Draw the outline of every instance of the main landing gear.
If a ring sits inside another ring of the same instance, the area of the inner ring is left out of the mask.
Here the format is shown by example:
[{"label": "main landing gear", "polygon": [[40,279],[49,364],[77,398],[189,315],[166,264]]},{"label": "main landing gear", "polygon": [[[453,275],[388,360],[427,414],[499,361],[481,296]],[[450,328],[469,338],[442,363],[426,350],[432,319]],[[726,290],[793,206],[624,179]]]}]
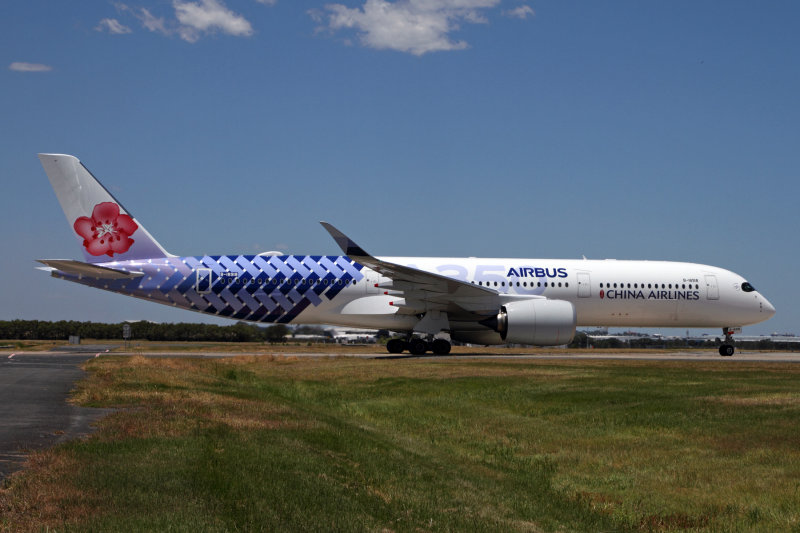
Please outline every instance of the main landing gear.
[{"label": "main landing gear", "polygon": [[733,328],[726,328],[728,327],[722,329],[725,336],[723,344],[719,348],[719,355],[728,357],[733,355],[735,350],[734,345],[732,334]]},{"label": "main landing gear", "polygon": [[423,355],[427,352],[430,351],[437,355],[445,355],[449,354],[451,350],[451,346],[450,342],[444,339],[435,339],[430,342],[419,338],[411,338],[407,340],[396,338],[388,341],[386,346],[389,353],[395,354],[399,354],[406,350],[413,355]]}]

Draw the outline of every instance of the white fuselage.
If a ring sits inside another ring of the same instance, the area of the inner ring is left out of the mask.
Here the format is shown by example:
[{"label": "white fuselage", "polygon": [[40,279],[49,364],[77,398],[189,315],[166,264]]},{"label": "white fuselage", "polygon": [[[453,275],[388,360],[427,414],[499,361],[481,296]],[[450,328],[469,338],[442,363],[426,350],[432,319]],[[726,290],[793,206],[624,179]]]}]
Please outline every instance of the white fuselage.
[{"label": "white fuselage", "polygon": [[[577,326],[662,327],[735,327],[758,323],[770,318],[776,310],[758,291],[745,292],[742,287],[746,279],[728,270],[700,264],[658,261],[476,258],[383,257],[380,259],[492,288],[502,294],[524,296],[536,296],[569,301],[576,306]],[[398,309],[390,304],[395,298],[374,285],[386,280],[372,270],[364,268],[365,283],[348,287],[332,305],[309,309],[299,317],[304,322],[334,323],[392,329],[411,329],[415,318],[398,314]]]}]

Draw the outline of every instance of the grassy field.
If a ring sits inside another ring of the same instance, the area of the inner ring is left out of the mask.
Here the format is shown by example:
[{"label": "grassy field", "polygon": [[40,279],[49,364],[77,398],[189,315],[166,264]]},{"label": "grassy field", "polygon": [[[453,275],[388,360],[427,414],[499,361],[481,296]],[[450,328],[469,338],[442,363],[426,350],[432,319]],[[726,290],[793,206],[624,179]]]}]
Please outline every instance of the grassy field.
[{"label": "grassy field", "polygon": [[686,529],[702,531],[800,531],[800,365],[715,362],[509,361],[311,359],[267,356],[224,359],[151,359],[137,356],[98,358],[87,364],[90,376],[74,394],[80,405],[122,408],[102,421],[94,436],[32,455],[30,469],[11,478],[0,491],[0,529],[12,530],[65,529],[115,531],[147,530],[202,531],[256,530],[427,531],[656,531]]}]

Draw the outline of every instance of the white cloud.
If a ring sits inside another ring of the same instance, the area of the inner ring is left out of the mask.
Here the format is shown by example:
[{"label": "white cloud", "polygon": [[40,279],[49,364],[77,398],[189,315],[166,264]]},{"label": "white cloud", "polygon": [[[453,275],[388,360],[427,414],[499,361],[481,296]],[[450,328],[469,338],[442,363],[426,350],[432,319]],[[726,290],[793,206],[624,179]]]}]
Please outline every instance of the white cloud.
[{"label": "white cloud", "polygon": [[[351,29],[357,32],[363,45],[378,49],[390,49],[420,55],[435,51],[458,50],[466,48],[468,44],[462,40],[456,41],[451,39],[450,33],[459,29],[459,22],[476,23],[488,22],[481,11],[496,6],[501,0],[399,0],[392,2],[385,0],[366,0],[361,8],[349,8],[341,4],[329,4],[324,7],[327,12],[327,28],[333,31]],[[322,13],[316,9],[308,13],[316,22],[325,21]]]},{"label": "white cloud", "polygon": [[213,33],[217,31],[234,36],[249,36],[254,33],[251,24],[243,17],[234,13],[218,0],[201,0],[197,2],[185,2],[178,0],[174,0],[173,4],[179,24],[178,33],[185,41],[196,42],[203,33]]},{"label": "white cloud", "polygon": [[20,72],[47,72],[52,70],[52,66],[41,64],[36,63],[18,62],[13,62],[8,66],[9,70]]},{"label": "white cloud", "polygon": [[[138,19],[141,25],[149,31],[167,36],[177,35],[189,42],[196,42],[204,35],[220,32],[228,35],[248,37],[254,33],[252,26],[246,18],[230,10],[222,0],[171,0],[175,15],[175,19],[156,16],[149,9],[142,7],[132,7],[118,1],[114,5],[120,13],[129,13]],[[266,5],[274,5],[278,0],[255,0],[259,3]],[[117,21],[115,19],[103,19],[101,26],[107,20]]]},{"label": "white cloud", "polygon": [[129,13],[138,19],[142,27],[152,32],[159,33],[165,35],[170,35],[175,32],[168,30],[164,17],[156,17],[147,8],[132,8],[121,2],[116,2],[114,5],[120,13]]},{"label": "white cloud", "polygon": [[525,19],[529,16],[534,16],[535,14],[533,9],[527,5],[522,5],[510,10],[504,11],[504,15],[514,18]]},{"label": "white cloud", "polygon": [[160,33],[164,35],[169,35],[172,33],[167,29],[165,21],[163,17],[157,17],[151,14],[150,11],[145,8],[140,8],[140,12],[135,14],[142,24],[144,28],[152,32]]},{"label": "white cloud", "polygon": [[103,18],[95,28],[96,31],[107,31],[108,33],[118,35],[131,33],[132,31],[130,28],[122,24],[117,20],[117,19]]}]

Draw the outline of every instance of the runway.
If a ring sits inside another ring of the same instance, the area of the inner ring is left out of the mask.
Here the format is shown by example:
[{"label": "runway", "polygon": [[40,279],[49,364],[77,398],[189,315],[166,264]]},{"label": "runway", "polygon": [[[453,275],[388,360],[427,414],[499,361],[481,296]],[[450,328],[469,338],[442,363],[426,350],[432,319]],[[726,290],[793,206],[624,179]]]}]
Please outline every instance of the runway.
[{"label": "runway", "polygon": [[[501,354],[465,353],[440,356],[429,354],[418,356],[407,354],[390,354],[383,352],[351,354],[335,353],[330,354],[318,353],[288,352],[282,353],[278,350],[268,352],[276,356],[312,358],[317,357],[338,357],[394,360],[411,359],[422,359],[435,361],[476,359],[515,360],[525,359],[532,360],[588,360],[666,361],[692,361],[717,362],[734,364],[738,362],[783,363],[800,363],[800,352],[786,352],[766,353],[756,352],[737,354],[732,357],[724,357],[706,352],[686,352],[663,354],[642,352],[611,354],[607,353],[597,354],[576,353],[524,354]],[[230,357],[243,354],[204,352],[182,353],[155,352],[142,354],[149,357]]]},{"label": "runway", "polygon": [[[82,357],[81,362],[90,357],[108,355],[120,356],[175,357],[223,358],[240,356],[267,355],[293,357],[392,359],[456,360],[471,359],[596,360],[661,361],[700,361],[728,363],[745,362],[780,363],[800,363],[800,352],[738,351],[731,357],[724,357],[711,350],[686,350],[662,352],[644,350],[638,351],[597,351],[581,349],[575,350],[555,350],[551,352],[538,351],[529,353],[503,353],[504,349],[498,349],[491,352],[481,349],[474,351],[461,351],[444,356],[429,354],[416,356],[405,353],[397,355],[388,353],[380,348],[367,352],[347,352],[347,347],[340,347],[335,351],[327,352],[303,352],[296,348],[284,349],[280,346],[257,348],[247,352],[231,352],[207,350],[184,350],[176,351],[146,350],[127,351],[116,348],[112,345],[97,345],[71,349],[59,348],[52,351],[32,351],[16,354],[16,358],[38,356],[44,358],[65,358],[67,353],[73,353],[72,357]],[[0,351],[0,363],[6,361],[11,352]]]},{"label": "runway", "polygon": [[78,407],[67,403],[68,394],[78,380],[86,375],[79,367],[81,363],[95,354],[15,354],[12,358],[10,353],[0,356],[0,435],[0,481],[21,467],[28,452],[50,446],[63,440],[75,438],[90,433],[91,423],[110,410]]}]

